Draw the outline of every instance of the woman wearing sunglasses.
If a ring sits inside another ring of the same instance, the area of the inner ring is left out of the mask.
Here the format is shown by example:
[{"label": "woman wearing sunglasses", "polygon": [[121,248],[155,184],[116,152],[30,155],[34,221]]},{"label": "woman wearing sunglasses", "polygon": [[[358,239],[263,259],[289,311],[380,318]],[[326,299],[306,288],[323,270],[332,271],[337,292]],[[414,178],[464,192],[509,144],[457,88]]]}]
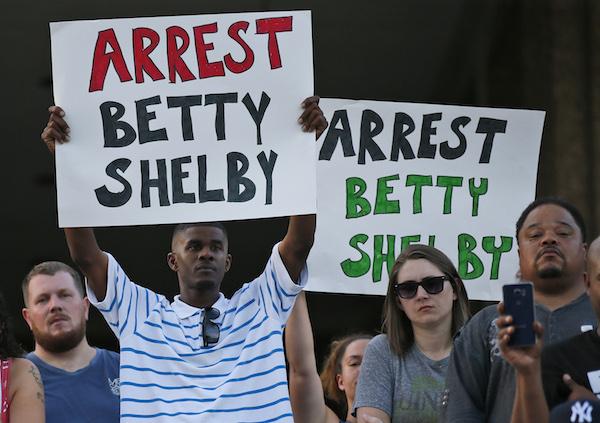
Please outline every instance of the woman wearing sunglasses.
[{"label": "woman wearing sunglasses", "polygon": [[463,283],[450,259],[443,253],[435,248],[423,245],[413,245],[404,250],[397,259],[392,269],[383,312],[383,334],[376,337],[370,342],[366,350],[359,379],[354,406],[357,411],[359,422],[403,422],[422,423],[437,422],[444,389],[444,383],[453,336],[467,320],[469,316],[468,300]]}]

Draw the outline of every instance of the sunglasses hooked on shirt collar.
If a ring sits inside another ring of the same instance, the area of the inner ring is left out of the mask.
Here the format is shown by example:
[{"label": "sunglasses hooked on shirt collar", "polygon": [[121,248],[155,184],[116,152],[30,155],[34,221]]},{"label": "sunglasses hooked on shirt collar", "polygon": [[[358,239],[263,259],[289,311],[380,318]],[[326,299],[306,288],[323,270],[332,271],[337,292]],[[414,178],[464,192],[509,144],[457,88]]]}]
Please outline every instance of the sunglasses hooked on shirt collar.
[{"label": "sunglasses hooked on shirt collar", "polygon": [[420,282],[412,281],[407,281],[400,283],[396,283],[393,285],[394,291],[400,298],[407,299],[415,298],[419,285],[429,294],[437,294],[443,291],[445,281],[451,281],[450,277],[446,275],[441,276],[431,276],[423,278]]},{"label": "sunglasses hooked on shirt collar", "polygon": [[218,343],[220,335],[220,328],[218,324],[213,321],[220,316],[220,311],[217,309],[212,307],[208,307],[204,309],[204,313],[202,325],[202,335],[204,347],[207,347]]}]

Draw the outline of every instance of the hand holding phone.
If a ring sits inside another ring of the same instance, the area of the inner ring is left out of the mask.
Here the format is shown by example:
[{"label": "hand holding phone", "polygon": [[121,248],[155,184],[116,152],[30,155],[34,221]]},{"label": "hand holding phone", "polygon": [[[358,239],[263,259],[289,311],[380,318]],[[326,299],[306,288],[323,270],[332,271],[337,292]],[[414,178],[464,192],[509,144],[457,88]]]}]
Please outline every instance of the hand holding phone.
[{"label": "hand holding phone", "polygon": [[508,344],[510,346],[527,346],[534,345],[536,340],[533,324],[535,317],[535,311],[533,297],[533,285],[530,283],[519,283],[515,284],[508,284],[503,286],[504,314],[512,316],[513,321],[512,325],[515,329],[511,335]]}]

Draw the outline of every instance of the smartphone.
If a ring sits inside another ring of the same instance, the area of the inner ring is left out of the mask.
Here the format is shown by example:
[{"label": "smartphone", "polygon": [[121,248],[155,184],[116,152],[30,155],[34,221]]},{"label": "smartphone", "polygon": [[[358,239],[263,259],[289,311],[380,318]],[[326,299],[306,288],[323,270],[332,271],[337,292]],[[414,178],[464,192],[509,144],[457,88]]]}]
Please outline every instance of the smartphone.
[{"label": "smartphone", "polygon": [[512,316],[515,329],[508,344],[511,346],[527,346],[535,344],[535,333],[533,329],[533,323],[535,319],[535,311],[533,297],[533,285],[530,283],[518,283],[516,284],[508,284],[503,286],[503,298],[505,314]]}]

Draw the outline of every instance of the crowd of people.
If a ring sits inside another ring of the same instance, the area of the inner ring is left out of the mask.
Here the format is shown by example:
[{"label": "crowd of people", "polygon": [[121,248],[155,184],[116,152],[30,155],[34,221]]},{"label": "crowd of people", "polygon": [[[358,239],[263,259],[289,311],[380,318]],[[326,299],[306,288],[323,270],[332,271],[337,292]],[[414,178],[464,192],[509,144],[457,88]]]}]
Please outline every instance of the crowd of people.
[{"label": "crowd of people", "polygon": [[[4,305],[0,304],[1,422],[200,422],[425,422],[524,422],[569,421],[589,422],[600,412],[600,237],[587,248],[585,222],[575,206],[559,198],[541,198],[528,205],[516,223],[519,258],[518,277],[534,285],[537,343],[528,347],[513,347],[509,342],[515,328],[512,316],[506,315],[502,304],[489,306],[471,317],[466,290],[454,264],[441,250],[425,245],[410,245],[397,258],[389,276],[381,335],[353,334],[332,343],[320,375],[317,370],[312,329],[303,289],[309,277],[305,264],[313,243],[316,221],[315,215],[290,216],[286,237],[274,246],[262,274],[242,286],[230,299],[221,294],[221,282],[232,264],[226,227],[219,223],[180,224],[174,228],[167,262],[179,282],[179,293],[173,301],[130,280],[117,260],[99,247],[92,228],[65,228],[65,234],[71,258],[85,277],[85,286],[76,270],[61,262],[38,263],[23,279],[23,315],[33,334],[35,350],[25,355],[13,338]],[[119,341],[120,354],[91,346],[85,335],[90,303],[99,310]],[[42,138],[52,152],[56,143],[68,142],[69,129],[63,109],[53,105]],[[315,96],[304,100],[300,126],[318,134],[328,126]]]}]

